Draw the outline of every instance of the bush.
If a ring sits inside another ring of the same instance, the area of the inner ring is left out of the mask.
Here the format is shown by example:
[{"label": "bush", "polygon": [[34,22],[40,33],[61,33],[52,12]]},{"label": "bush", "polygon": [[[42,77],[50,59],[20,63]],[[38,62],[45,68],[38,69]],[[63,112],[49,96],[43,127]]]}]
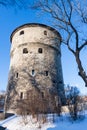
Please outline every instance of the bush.
[{"label": "bush", "polygon": [[79,119],[80,115],[81,112],[82,114],[83,108],[82,103],[82,99],[80,95],[79,97],[79,93],[80,93],[77,87],[74,87],[68,86],[67,89],[68,90],[66,94],[67,96],[66,95],[67,101],[67,103],[69,111],[70,117],[74,120],[75,120]]}]

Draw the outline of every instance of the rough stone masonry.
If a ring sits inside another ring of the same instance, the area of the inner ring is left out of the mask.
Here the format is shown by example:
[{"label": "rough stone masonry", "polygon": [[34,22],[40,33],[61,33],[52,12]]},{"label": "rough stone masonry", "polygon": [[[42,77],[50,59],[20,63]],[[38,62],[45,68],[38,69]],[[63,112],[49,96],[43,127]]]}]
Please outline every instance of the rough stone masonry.
[{"label": "rough stone masonry", "polygon": [[10,38],[12,45],[11,43],[10,62],[10,67],[8,79],[7,91],[5,107],[5,110],[9,112],[13,112],[15,113],[17,109],[18,100],[22,100],[27,99],[27,94],[28,96],[30,91],[34,89],[34,88],[42,93],[42,96],[47,98],[46,93],[51,94],[58,95],[58,98],[59,96],[63,105],[64,103],[64,96],[65,98],[64,91],[64,85],[62,72],[61,61],[61,51],[60,47],[61,43],[61,37],[59,33],[53,28],[43,24],[34,23],[30,23],[21,26],[15,29],[12,33]]}]

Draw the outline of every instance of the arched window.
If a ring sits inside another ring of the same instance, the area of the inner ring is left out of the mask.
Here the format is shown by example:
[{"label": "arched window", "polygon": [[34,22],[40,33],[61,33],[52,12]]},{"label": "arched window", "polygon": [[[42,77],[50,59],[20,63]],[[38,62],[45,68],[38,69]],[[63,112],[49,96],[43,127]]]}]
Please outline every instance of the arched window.
[{"label": "arched window", "polygon": [[38,51],[38,53],[42,53],[43,52],[42,48],[39,48]]},{"label": "arched window", "polygon": [[20,33],[20,35],[23,35],[24,33],[23,29]]},{"label": "arched window", "polygon": [[24,48],[23,51],[23,53],[28,53],[28,49],[26,48]]},{"label": "arched window", "polygon": [[47,35],[47,31],[45,29],[44,34],[45,35]]}]

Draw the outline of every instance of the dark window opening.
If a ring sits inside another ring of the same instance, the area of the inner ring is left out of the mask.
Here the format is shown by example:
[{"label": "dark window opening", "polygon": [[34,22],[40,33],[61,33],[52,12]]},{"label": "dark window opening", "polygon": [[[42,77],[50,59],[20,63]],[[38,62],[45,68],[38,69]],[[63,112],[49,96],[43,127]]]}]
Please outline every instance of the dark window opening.
[{"label": "dark window opening", "polygon": [[45,35],[47,35],[47,31],[45,29],[44,34]]},{"label": "dark window opening", "polygon": [[58,82],[61,84],[64,82],[60,81]]},{"label": "dark window opening", "polygon": [[41,47],[40,49],[39,47],[38,52],[41,53],[43,52]]},{"label": "dark window opening", "polygon": [[16,73],[16,78],[18,78],[18,73]]},{"label": "dark window opening", "polygon": [[33,85],[35,84],[35,80],[33,80],[31,81]]},{"label": "dark window opening", "polygon": [[41,92],[42,96],[43,99],[44,97],[44,92]]},{"label": "dark window opening", "polygon": [[23,35],[24,33],[24,31],[22,31],[21,30],[20,35]]},{"label": "dark window opening", "polygon": [[24,48],[23,51],[23,53],[28,53],[28,49],[26,48]]},{"label": "dark window opening", "polygon": [[48,71],[45,71],[45,76],[48,76]]},{"label": "dark window opening", "polygon": [[35,72],[36,71],[32,70],[32,74],[34,77]]},{"label": "dark window opening", "polygon": [[53,83],[56,83],[55,79],[54,81],[53,79]]},{"label": "dark window opening", "polygon": [[9,86],[9,90],[10,90],[14,87],[12,86],[13,85]]},{"label": "dark window opening", "polygon": [[20,95],[20,99],[23,99],[23,92],[21,92]]}]

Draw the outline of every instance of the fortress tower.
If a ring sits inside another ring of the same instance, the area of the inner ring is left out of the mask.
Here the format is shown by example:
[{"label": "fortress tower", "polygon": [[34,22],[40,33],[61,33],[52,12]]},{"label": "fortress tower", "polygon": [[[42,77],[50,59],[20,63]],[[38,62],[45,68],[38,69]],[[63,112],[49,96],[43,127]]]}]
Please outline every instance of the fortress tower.
[{"label": "fortress tower", "polygon": [[64,100],[64,87],[62,71],[61,62],[61,51],[60,47],[61,41],[61,37],[59,33],[54,29],[51,27],[42,24],[30,23],[21,26],[15,29],[12,33],[10,38],[12,45],[11,43],[10,62],[10,66],[8,82],[7,90],[6,103],[6,110],[12,112],[10,111],[15,111],[16,108],[17,110],[17,101],[21,99],[26,99],[27,97],[27,92],[31,90],[33,90],[33,88],[37,88],[42,94],[45,98],[46,92],[51,93],[57,94],[60,98],[63,104]]}]

